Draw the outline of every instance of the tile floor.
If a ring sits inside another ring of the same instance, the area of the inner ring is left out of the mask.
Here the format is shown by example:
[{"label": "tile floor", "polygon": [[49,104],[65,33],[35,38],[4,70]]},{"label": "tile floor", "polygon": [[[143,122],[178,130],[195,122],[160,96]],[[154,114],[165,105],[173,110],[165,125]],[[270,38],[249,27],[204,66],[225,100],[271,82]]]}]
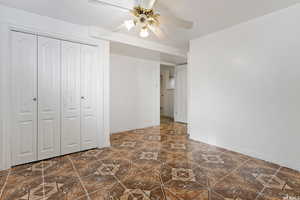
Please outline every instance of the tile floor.
[{"label": "tile floor", "polygon": [[158,127],[144,129],[115,134],[111,136],[112,147],[87,151],[26,165],[16,167],[8,171],[0,171],[0,182],[1,200],[139,200],[282,200],[289,199],[300,200],[300,173],[283,167],[213,146],[187,139],[185,124],[167,122]]}]

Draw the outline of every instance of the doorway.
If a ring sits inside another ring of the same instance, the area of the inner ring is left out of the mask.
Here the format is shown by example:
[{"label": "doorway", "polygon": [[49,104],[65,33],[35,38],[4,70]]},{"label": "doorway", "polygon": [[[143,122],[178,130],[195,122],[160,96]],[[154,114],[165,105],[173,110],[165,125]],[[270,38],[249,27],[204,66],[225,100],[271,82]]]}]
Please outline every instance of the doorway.
[{"label": "doorway", "polygon": [[175,67],[171,66],[161,65],[160,72],[160,103],[160,111],[161,121],[162,123],[173,122],[174,120],[174,108],[175,80]]},{"label": "doorway", "polygon": [[187,65],[171,66],[161,65],[160,72],[160,109],[161,123],[167,123],[178,122],[187,123]]}]

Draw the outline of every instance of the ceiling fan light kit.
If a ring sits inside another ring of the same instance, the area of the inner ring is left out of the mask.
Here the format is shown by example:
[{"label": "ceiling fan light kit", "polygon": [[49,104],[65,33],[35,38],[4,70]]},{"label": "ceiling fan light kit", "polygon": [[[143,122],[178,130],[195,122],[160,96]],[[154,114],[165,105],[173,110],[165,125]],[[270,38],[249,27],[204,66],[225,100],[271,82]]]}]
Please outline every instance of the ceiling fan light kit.
[{"label": "ceiling fan light kit", "polygon": [[[128,8],[109,1],[110,0],[88,0],[91,2],[96,2],[106,6],[110,6],[121,9],[127,11],[131,14],[132,19],[128,20],[124,20],[121,26],[126,28],[129,32],[132,28],[137,27],[140,31],[140,37],[144,38],[149,36],[150,31],[156,35],[160,40],[165,38],[164,32],[160,29],[161,22],[165,25],[172,25],[180,28],[187,29],[191,29],[193,26],[193,22],[187,21],[177,17],[176,15],[172,14],[169,9],[164,9],[168,11],[161,15],[154,11],[158,8],[167,8],[158,0],[135,0],[137,6],[135,6],[131,9]],[[155,5],[155,9],[154,8]]]},{"label": "ceiling fan light kit", "polygon": [[130,20],[126,20],[124,21],[124,25],[127,29],[129,31],[134,27],[138,26],[139,28],[140,26],[140,37],[141,37],[145,38],[149,36],[149,26],[153,26],[158,27],[159,25],[159,19],[160,15],[156,13],[155,14],[153,9],[147,9],[143,8],[140,6],[136,6],[130,11],[134,18],[135,19]]},{"label": "ceiling fan light kit", "polygon": [[149,32],[147,27],[145,27],[141,29],[140,33],[140,37],[141,37],[145,38],[149,36]]},{"label": "ceiling fan light kit", "polygon": [[136,22],[133,20],[127,20],[123,22],[125,23],[124,24],[128,31],[130,31],[135,25],[136,27]]}]

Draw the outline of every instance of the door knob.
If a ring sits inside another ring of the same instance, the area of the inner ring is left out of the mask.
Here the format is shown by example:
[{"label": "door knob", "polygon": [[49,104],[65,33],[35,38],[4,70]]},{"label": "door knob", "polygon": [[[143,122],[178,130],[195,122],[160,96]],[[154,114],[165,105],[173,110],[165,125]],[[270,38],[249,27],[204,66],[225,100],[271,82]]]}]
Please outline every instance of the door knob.
[{"label": "door knob", "polygon": [[83,96],[80,98],[84,100],[86,98]]},{"label": "door knob", "polygon": [[33,101],[37,101],[37,97],[36,99],[34,96]]}]

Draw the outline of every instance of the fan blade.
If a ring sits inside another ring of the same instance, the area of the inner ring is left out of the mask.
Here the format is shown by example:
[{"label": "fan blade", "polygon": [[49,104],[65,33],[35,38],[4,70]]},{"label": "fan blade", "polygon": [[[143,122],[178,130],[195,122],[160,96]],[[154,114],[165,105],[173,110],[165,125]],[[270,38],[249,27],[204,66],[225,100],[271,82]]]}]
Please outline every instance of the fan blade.
[{"label": "fan blade", "polygon": [[131,8],[116,4],[107,2],[108,1],[94,0],[89,0],[89,3],[97,4],[101,4],[101,5],[114,7],[124,11],[130,11],[131,9]]},{"label": "fan blade", "polygon": [[157,0],[141,0],[141,7],[142,7],[146,9],[152,9],[156,1]]},{"label": "fan blade", "polygon": [[171,25],[186,29],[192,29],[194,25],[194,23],[190,21],[185,20],[172,16],[173,17],[167,16],[169,17],[165,16],[160,16],[160,23],[162,24]]},{"label": "fan blade", "polygon": [[148,26],[148,27],[158,38],[162,40],[166,38],[164,32],[159,27],[155,26]]},{"label": "fan blade", "polygon": [[161,3],[161,1],[158,1],[155,6],[156,8],[162,12],[160,17],[159,19],[161,23],[162,24],[173,25],[181,28],[188,29],[192,29],[194,25],[195,24],[191,21],[185,20],[178,17],[171,11],[168,7]]}]

